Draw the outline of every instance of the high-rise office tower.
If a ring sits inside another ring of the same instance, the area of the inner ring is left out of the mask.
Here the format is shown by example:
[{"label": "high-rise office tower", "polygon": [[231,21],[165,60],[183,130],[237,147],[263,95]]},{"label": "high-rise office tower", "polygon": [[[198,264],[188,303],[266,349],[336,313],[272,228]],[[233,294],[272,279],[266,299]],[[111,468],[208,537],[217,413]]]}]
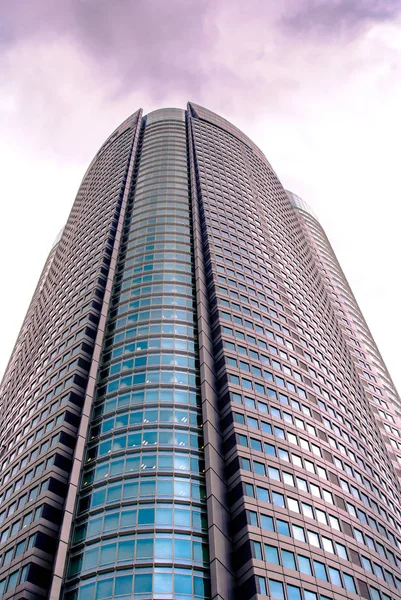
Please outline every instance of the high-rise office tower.
[{"label": "high-rise office tower", "polygon": [[68,600],[150,599],[199,600],[330,600],[393,600],[401,598],[401,405],[389,375],[322,228],[306,204],[284,188],[261,151],[237,128],[201,106],[189,103],[187,110],[161,109],[146,115],[136,111],[106,140],[87,170],[65,229],[50,252],[1,385],[0,592],[1,598]]}]

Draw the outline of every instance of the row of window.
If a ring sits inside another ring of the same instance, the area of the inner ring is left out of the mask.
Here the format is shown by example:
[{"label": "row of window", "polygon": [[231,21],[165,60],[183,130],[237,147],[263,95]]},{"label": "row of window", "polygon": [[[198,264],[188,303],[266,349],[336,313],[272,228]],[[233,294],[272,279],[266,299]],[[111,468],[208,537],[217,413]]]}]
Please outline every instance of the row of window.
[{"label": "row of window", "polygon": [[[263,373],[255,372],[256,375],[262,377],[268,381],[274,383],[280,387],[287,388],[290,392],[298,394],[299,397],[306,400],[307,398],[305,389],[301,388],[286,380],[270,372],[263,369]],[[248,390],[255,390],[255,392],[262,395],[266,395],[266,390],[264,385],[241,376],[241,377],[229,373],[228,378],[229,382]],[[259,367],[256,367],[257,370]]]},{"label": "row of window", "polygon": [[106,510],[101,514],[90,516],[85,523],[80,524],[75,527],[73,539],[75,543],[85,540],[119,531],[155,528],[185,529],[203,531],[207,530],[207,519],[205,513],[195,506],[180,504],[140,504],[136,507],[123,507],[118,510]]},{"label": "row of window", "polygon": [[125,344],[113,349],[113,351],[103,356],[103,364],[124,356],[136,353],[140,353],[149,350],[173,350],[187,354],[195,354],[195,343],[191,340],[181,339],[177,337],[165,337],[153,337],[148,339],[144,339]]},{"label": "row of window", "polygon": [[[139,249],[140,252],[148,244],[154,244],[159,243],[164,246],[167,243],[178,243],[183,244],[187,249],[188,236],[175,230],[170,232],[167,237],[167,232],[162,233],[148,234],[146,231],[131,233],[129,228],[123,239],[121,248],[121,252],[125,251],[127,255],[135,253]],[[121,275],[118,276],[117,282],[121,280]]]},{"label": "row of window", "polygon": [[164,296],[153,296],[124,303],[120,303],[118,307],[111,312],[110,317],[113,318],[130,312],[139,308],[141,308],[161,305],[168,306],[174,306],[186,308],[193,308],[193,297],[168,296]]},{"label": "row of window", "polygon": [[182,534],[163,534],[159,533],[151,534],[141,534],[134,535],[126,535],[118,537],[118,541],[105,540],[100,543],[87,545],[82,553],[72,556],[69,563],[68,576],[73,577],[79,573],[92,572],[115,564],[120,565],[133,563],[138,564],[151,561],[161,562],[165,561],[184,564],[198,564],[199,567],[208,562],[208,554],[207,545],[203,538]]},{"label": "row of window", "polygon": [[95,419],[105,414],[130,406],[136,406],[150,404],[177,404],[195,406],[199,405],[199,399],[195,392],[176,388],[169,388],[157,387],[135,391],[115,396],[96,405],[93,418]]},{"label": "row of window", "polygon": [[4,594],[10,592],[18,585],[19,585],[25,581],[28,573],[29,566],[28,565],[20,569],[12,572],[9,576],[5,578],[0,581],[0,598]]},{"label": "row of window", "polygon": [[195,369],[195,359],[185,354],[172,353],[162,352],[164,353],[151,352],[152,349],[148,347],[148,352],[138,357],[116,362],[106,369],[101,370],[99,379],[110,377],[126,372],[130,372],[141,368],[152,367],[167,366],[182,367],[191,369]]},{"label": "row of window", "polygon": [[128,451],[137,450],[142,447],[169,446],[176,446],[179,448],[191,448],[197,450],[201,448],[202,440],[198,427],[195,431],[188,431],[187,427],[184,429],[174,428],[157,428],[145,429],[141,431],[124,436],[118,435],[110,439],[103,440],[91,446],[87,451],[87,462],[88,462],[106,455],[110,455],[115,452],[119,452],[123,449],[128,448]]},{"label": "row of window", "polygon": [[[124,272],[124,279],[127,287],[131,287],[131,279],[136,275],[142,273],[151,273],[155,271],[176,271],[180,273],[191,273],[191,263],[187,264],[183,262],[172,261],[167,263],[161,262],[157,263],[157,262],[146,264],[133,268],[131,270]],[[125,289],[123,284],[122,289]]]},{"label": "row of window", "polygon": [[109,383],[103,388],[99,388],[99,394],[110,394],[120,391],[124,391],[130,388],[139,385],[150,384],[177,384],[185,386],[195,387],[197,384],[197,377],[187,372],[167,368],[163,370],[151,369],[124,376]]},{"label": "row of window", "polygon": [[[224,345],[227,350],[248,356],[252,359],[258,361],[259,364],[267,364],[272,366],[276,370],[281,371],[299,381],[303,381],[301,373],[274,359],[250,349],[248,349],[238,344],[236,349],[235,343],[225,341]],[[227,365],[249,372],[257,376],[262,377],[262,373],[261,369],[258,365],[251,364],[244,360],[238,359],[226,354],[225,359]],[[267,378],[265,374],[263,374],[264,377]]]},{"label": "row of window", "polygon": [[[246,275],[239,271],[235,271],[227,266],[227,268],[220,264],[216,264],[216,268],[217,274],[223,274],[229,277],[235,277],[239,281],[246,282],[250,285],[254,286],[259,289],[263,290],[266,285],[269,288],[278,288],[277,283],[272,279],[262,276],[256,271],[252,271],[247,268]],[[226,232],[222,232],[216,231],[216,228],[213,228],[214,231],[218,236],[220,240],[222,235],[231,239],[239,239],[235,236],[228,236]],[[257,278],[261,278],[259,282]]]},{"label": "row of window", "polygon": [[165,323],[156,323],[158,322],[135,327],[131,327],[110,337],[106,343],[106,348],[109,349],[109,348],[125,341],[133,340],[139,337],[149,337],[163,334],[183,337],[187,337],[193,340],[195,336],[194,333],[194,326],[189,324]]},{"label": "row of window", "polygon": [[348,591],[356,594],[357,592],[353,576],[328,565],[318,560],[314,560],[309,557],[286,550],[277,547],[269,544],[262,544],[256,541],[252,541],[253,551],[253,556],[258,560],[263,560],[267,563],[275,564],[298,571],[303,574],[316,577],[317,578],[331,583],[332,585],[344,588]]},{"label": "row of window", "polygon": [[144,284],[158,283],[167,282],[171,282],[174,284],[180,283],[185,284],[189,286],[192,285],[192,278],[190,275],[186,275],[178,273],[164,271],[161,273],[153,273],[140,276],[131,279],[130,281],[126,281],[121,284],[121,291],[130,288],[135,288]]},{"label": "row of window", "polygon": [[[259,593],[266,595],[269,593],[269,597],[273,600],[332,600],[332,598],[320,592],[318,593],[311,591],[289,584],[283,583],[277,580],[271,579],[267,579],[258,575],[257,580]],[[370,600],[396,600],[383,591],[369,585],[369,596]],[[344,583],[341,587],[348,589],[345,585],[350,585],[351,589],[354,582],[348,579],[349,575],[343,573]],[[335,581],[337,575],[335,569],[330,571],[330,579],[333,577]],[[319,565],[314,564],[318,561],[313,561],[315,569],[319,569]],[[341,583],[341,576],[339,579]]]},{"label": "row of window", "polygon": [[[247,329],[252,329],[266,338],[269,338],[275,340],[283,346],[285,346],[294,352],[294,344],[289,340],[285,339],[280,335],[275,332],[265,329],[258,324],[246,320],[245,325]],[[253,341],[256,338],[236,329],[235,332],[231,327],[227,327],[223,322],[222,327],[222,332],[235,337],[238,339],[250,341],[250,343],[255,343],[262,348],[266,349],[265,343],[266,345],[265,339],[263,340],[257,339],[257,342]],[[233,316],[233,320],[240,325],[243,325],[242,321],[243,320]],[[278,354],[271,349],[272,348],[269,344],[269,351]]]},{"label": "row of window", "polygon": [[[232,279],[228,279],[221,275],[217,275],[217,281],[219,282],[239,289],[247,294],[245,297],[251,301],[251,296],[256,296],[260,299],[269,303],[269,304],[274,303],[280,310],[284,310],[283,305],[276,301],[281,299],[280,294],[275,290],[267,286],[257,286],[257,291],[250,287],[241,283],[242,282]],[[239,299],[235,294],[234,290],[229,289],[228,292],[230,296]],[[223,240],[223,245],[230,245],[234,247],[239,248],[236,244],[227,242]],[[264,294],[271,294],[276,300],[273,300]],[[223,293],[224,288],[216,288]],[[247,251],[241,248],[242,253]]]},{"label": "row of window", "polygon": [[[188,245],[184,243],[184,240],[180,241],[180,236],[172,236],[172,239],[166,240],[164,242],[142,243],[136,246],[129,244],[125,253],[125,262],[118,267],[118,273],[123,272],[126,267],[134,266],[135,262],[129,262],[130,260],[134,261],[138,255],[153,253],[158,254],[160,253],[173,252],[175,256],[177,254],[191,254]],[[148,210],[145,207],[144,210]],[[148,211],[147,214],[151,214]],[[171,257],[168,258],[170,261]]]},{"label": "row of window", "polygon": [[173,566],[168,568],[158,567],[143,569],[139,568],[131,569],[126,569],[112,573],[108,573],[78,582],[77,589],[66,591],[65,600],[111,600],[115,598],[132,598],[140,600],[152,600],[156,595],[167,596],[176,600],[204,600],[210,596],[210,582],[202,571],[195,569],[184,569]]},{"label": "row of window", "polygon": [[[204,463],[198,456],[193,454],[175,451],[160,451],[157,453],[145,451],[137,447],[130,453],[121,458],[114,458],[99,464],[94,471],[86,472],[85,479],[85,484],[99,481],[103,481],[106,477],[111,477],[124,474],[132,474],[147,471],[176,471],[198,473],[204,470]],[[119,451],[125,448],[126,439],[118,440],[117,445],[113,443],[113,448],[107,451],[106,448],[111,448],[111,442],[98,451],[107,455],[113,451]]]},{"label": "row of window", "polygon": [[[137,238],[138,234],[145,235],[151,235],[164,234],[164,238],[168,237],[170,229],[174,229],[176,234],[183,234],[188,238],[190,235],[190,227],[182,224],[177,224],[176,220],[173,216],[169,217],[164,217],[161,223],[157,225],[148,224],[144,219],[138,224],[135,223],[130,229],[130,235],[135,234]],[[124,278],[126,275],[124,273]]]},{"label": "row of window", "polygon": [[[48,391],[46,395],[33,406],[30,407],[29,412],[23,405],[22,410],[26,410],[26,415],[22,417],[21,422],[14,424],[13,431],[16,435],[12,438],[8,438],[7,453],[9,462],[10,462],[23,450],[23,445],[18,448],[18,451],[12,451],[13,447],[21,438],[26,436],[39,421],[47,417],[49,412],[57,409],[57,402],[48,408],[39,415],[37,414],[39,409],[53,397],[61,393],[71,387],[74,381],[74,374],[59,383],[53,389]],[[28,400],[28,406],[41,394],[47,390],[51,382],[47,380]],[[71,371],[76,369],[76,360],[72,364]],[[31,416],[33,416],[32,420],[28,423],[25,421]],[[5,468],[7,461],[2,463],[2,469]],[[58,375],[53,383],[60,380]],[[81,346],[77,346],[76,351],[79,352]],[[20,427],[25,423],[23,430]]]},{"label": "row of window", "polygon": [[[175,252],[163,250],[157,251],[150,251],[143,247],[141,252],[135,252],[132,258],[126,260],[124,266],[124,271],[128,270],[128,268],[150,261],[155,262],[162,261],[166,262],[173,261],[191,262],[191,252],[189,246],[180,248],[180,251]],[[188,214],[185,210],[186,218],[188,218]],[[158,222],[158,219],[154,220]]]},{"label": "row of window", "polygon": [[199,501],[206,498],[205,486],[197,481],[178,477],[158,476],[152,476],[150,477],[143,477],[127,480],[114,485],[105,485],[82,497],[79,503],[79,512],[81,513],[87,510],[101,507],[110,504],[136,500],[143,498],[161,498],[176,499],[185,498]]},{"label": "row of window", "polygon": [[131,314],[126,317],[122,317],[116,320],[115,328],[118,329],[132,325],[138,322],[153,321],[176,320],[192,322],[194,321],[194,312],[185,310],[175,309],[154,309],[150,310],[139,310],[133,314]]},{"label": "row of window", "polygon": [[118,304],[129,299],[138,297],[144,297],[148,295],[155,295],[172,294],[184,296],[193,296],[193,288],[189,285],[170,284],[166,283],[162,284],[157,283],[157,284],[150,285],[146,283],[142,283],[137,287],[113,297],[112,305]]},{"label": "row of window", "polygon": [[92,428],[90,437],[91,441],[95,437],[110,432],[114,432],[120,428],[124,428],[141,424],[147,425],[152,424],[173,423],[195,427],[200,426],[200,416],[197,410],[190,409],[168,408],[157,407],[144,410],[139,408],[128,411],[120,412],[114,416],[103,420]]}]

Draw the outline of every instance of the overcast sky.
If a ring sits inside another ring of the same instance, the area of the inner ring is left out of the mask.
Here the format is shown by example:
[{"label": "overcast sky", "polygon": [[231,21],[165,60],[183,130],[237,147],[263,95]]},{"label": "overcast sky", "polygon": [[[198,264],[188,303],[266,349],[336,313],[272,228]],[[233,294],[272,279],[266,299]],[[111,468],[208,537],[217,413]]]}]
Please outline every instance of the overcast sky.
[{"label": "overcast sky", "polygon": [[54,239],[67,218],[82,176],[96,151],[113,129],[140,106],[147,112],[163,106],[185,107],[188,99],[205,106],[233,122],[261,147],[286,187],[306,200],[317,214],[331,242],[395,382],[401,390],[400,260],[401,256],[400,202],[401,88],[401,0],[207,0],[0,0],[0,184],[1,214],[0,257],[1,275],[0,314],[2,318],[0,353],[0,375],[4,370],[43,265]]}]

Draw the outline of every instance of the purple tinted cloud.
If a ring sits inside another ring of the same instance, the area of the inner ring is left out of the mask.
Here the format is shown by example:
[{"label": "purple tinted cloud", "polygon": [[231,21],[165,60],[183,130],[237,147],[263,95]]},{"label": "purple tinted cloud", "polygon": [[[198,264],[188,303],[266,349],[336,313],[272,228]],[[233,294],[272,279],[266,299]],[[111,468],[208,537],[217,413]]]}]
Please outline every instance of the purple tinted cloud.
[{"label": "purple tinted cloud", "polygon": [[284,14],[280,24],[288,34],[326,36],[330,38],[339,36],[348,38],[353,37],[366,27],[372,24],[390,20],[401,14],[401,0],[291,0],[289,13]]},{"label": "purple tinted cloud", "polygon": [[18,0],[8,5],[0,30],[0,43],[4,50],[11,49],[23,40],[51,41],[66,37],[84,53],[95,60],[98,69],[106,77],[111,74],[119,76],[130,89],[146,82],[151,86],[157,96],[163,81],[163,88],[191,80],[195,93],[202,80],[202,74],[199,70],[202,53],[212,46],[217,33],[213,21],[212,0],[135,0],[114,0],[64,0],[58,3],[51,0]]},{"label": "purple tinted cloud", "polygon": [[[140,105],[145,109],[172,102],[184,107],[187,100],[194,100],[234,119],[246,113],[249,119],[260,110],[273,112],[295,106],[297,94],[314,67],[313,77],[316,81],[322,74],[322,54],[329,51],[331,61],[338,55],[324,43],[332,35],[352,40],[366,24],[388,19],[397,14],[401,0],[282,0],[276,3],[259,0],[240,2],[233,0],[91,0],[15,0],[6,4],[0,19],[0,72],[17,120],[13,128],[23,130],[26,141],[28,130],[43,148],[77,152],[73,132],[90,125],[94,113],[104,119],[104,108],[121,118]],[[6,126],[13,130],[11,112],[2,117]],[[351,60],[351,51],[336,62]]]},{"label": "purple tinted cloud", "polygon": [[[162,87],[165,93],[170,87],[187,88],[189,83],[195,96],[213,75],[204,66],[205,58],[218,59],[214,52],[220,30],[224,28],[224,22],[219,22],[219,16],[232,13],[239,17],[232,31],[231,45],[244,45],[245,59],[247,39],[242,37],[242,29],[252,19],[255,23],[255,34],[263,43],[262,30],[268,37],[276,25],[283,36],[319,34],[326,36],[346,35],[351,37],[368,24],[393,18],[401,11],[401,0],[283,0],[277,4],[259,0],[250,0],[246,3],[237,3],[228,0],[159,0],[65,0],[58,2],[51,0],[16,0],[8,3],[0,22],[0,49],[8,50],[25,40],[49,41],[67,37],[84,54],[94,59],[97,69],[106,77],[110,75],[121,79],[124,89],[134,89],[144,82],[157,100]],[[235,76],[221,65],[216,76],[235,80]]]}]

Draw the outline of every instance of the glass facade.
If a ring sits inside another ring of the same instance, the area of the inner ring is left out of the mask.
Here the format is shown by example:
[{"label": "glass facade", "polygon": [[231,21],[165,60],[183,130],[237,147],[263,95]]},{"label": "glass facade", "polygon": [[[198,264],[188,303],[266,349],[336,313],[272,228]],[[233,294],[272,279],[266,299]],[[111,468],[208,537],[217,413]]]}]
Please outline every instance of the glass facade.
[{"label": "glass facade", "polygon": [[401,600],[401,402],[321,225],[305,201],[284,189],[264,154],[236,127],[203,107],[190,103],[186,110],[170,108],[132,115],[104,142],[85,175],[66,227],[51,251],[2,383],[0,502],[0,596],[6,600],[110,600],[114,598],[142,600],[359,600]]},{"label": "glass facade", "polygon": [[[194,296],[193,259],[186,136],[185,110],[162,110],[148,115],[145,122],[135,182],[122,240],[101,364],[68,570],[66,598],[73,599],[136,597],[141,598],[173,598],[183,600],[208,598],[208,554],[201,410]],[[81,581],[79,586],[69,582],[100,569],[103,574]]]}]

